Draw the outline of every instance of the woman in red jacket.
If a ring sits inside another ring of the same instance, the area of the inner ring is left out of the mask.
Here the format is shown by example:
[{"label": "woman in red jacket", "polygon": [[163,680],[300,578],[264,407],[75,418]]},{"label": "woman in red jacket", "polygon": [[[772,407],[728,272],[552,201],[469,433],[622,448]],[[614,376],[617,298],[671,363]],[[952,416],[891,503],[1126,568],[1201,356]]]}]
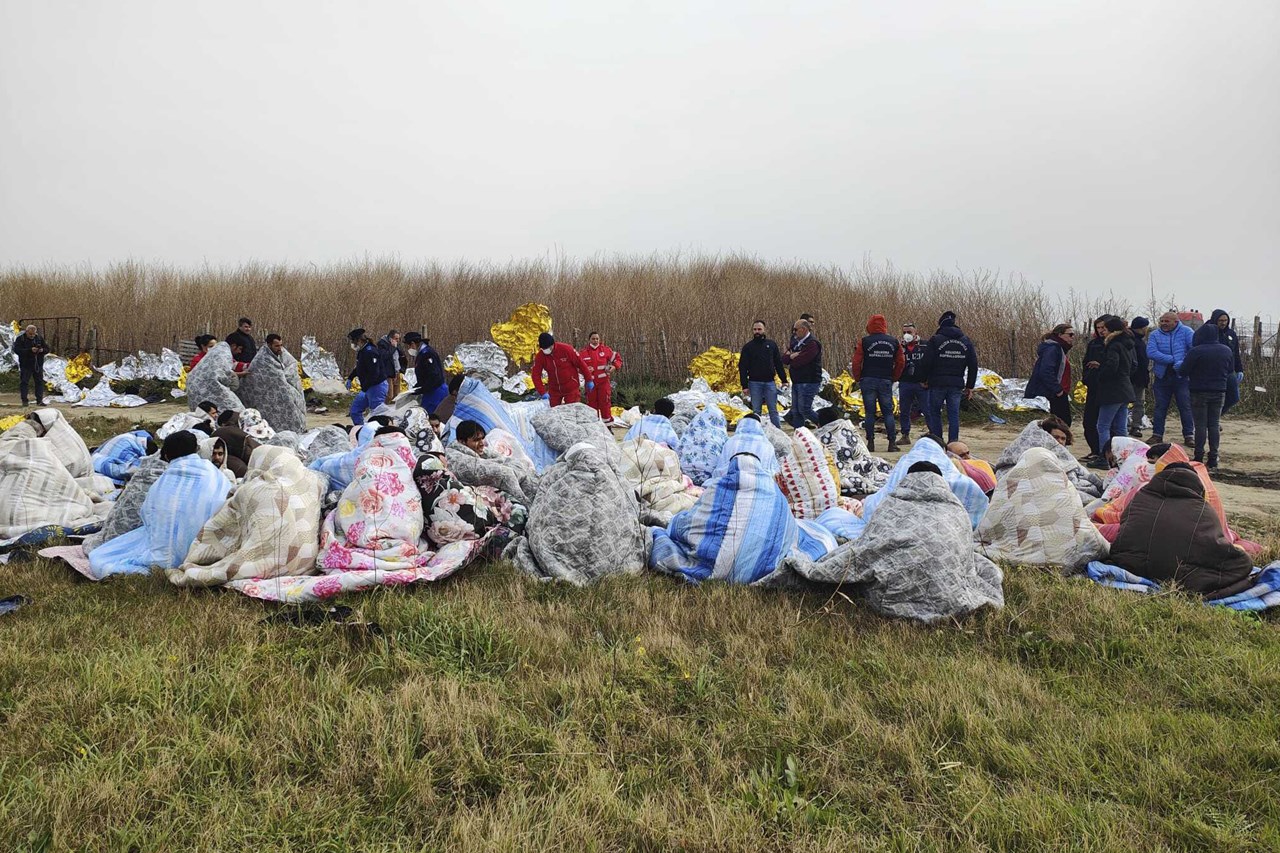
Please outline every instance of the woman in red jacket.
[{"label": "woman in red jacket", "polygon": [[603,421],[607,424],[612,422],[611,380],[612,373],[622,366],[620,355],[607,346],[603,345],[601,335],[594,331],[589,334],[588,346],[581,350],[579,354],[595,387],[587,392],[587,404],[598,411]]}]

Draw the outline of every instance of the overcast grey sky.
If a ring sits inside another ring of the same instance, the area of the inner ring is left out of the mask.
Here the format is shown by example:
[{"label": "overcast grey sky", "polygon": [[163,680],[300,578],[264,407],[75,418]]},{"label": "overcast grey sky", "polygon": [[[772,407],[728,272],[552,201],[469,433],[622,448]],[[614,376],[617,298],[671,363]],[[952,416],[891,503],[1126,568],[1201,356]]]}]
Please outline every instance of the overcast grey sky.
[{"label": "overcast grey sky", "polygon": [[219,0],[215,2],[0,0],[0,265],[151,260],[187,265],[258,260],[320,263],[363,255],[499,261],[556,254],[744,251],[761,257],[850,265],[867,255],[912,270],[989,268],[1022,274],[1055,290],[1115,291],[1135,301],[1146,297],[1149,262],[1159,290],[1203,310],[1219,303],[1241,313],[1280,312],[1280,3],[1275,0],[1100,2],[616,2]]}]

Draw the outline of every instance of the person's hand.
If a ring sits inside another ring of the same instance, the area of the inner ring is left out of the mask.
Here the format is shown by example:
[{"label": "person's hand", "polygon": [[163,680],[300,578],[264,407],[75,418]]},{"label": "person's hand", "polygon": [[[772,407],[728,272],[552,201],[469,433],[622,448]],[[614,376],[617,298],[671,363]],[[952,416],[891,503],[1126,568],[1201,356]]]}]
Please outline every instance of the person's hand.
[{"label": "person's hand", "polygon": [[585,389],[588,391],[592,391],[596,384],[592,381],[587,381],[585,384]]},{"label": "person's hand", "polygon": [[345,386],[346,390],[351,391],[352,389],[352,380],[348,379],[345,383]]},{"label": "person's hand", "polygon": [[962,395],[965,400],[971,399],[973,391],[973,389],[969,388],[964,388]]},{"label": "person's hand", "polygon": [[1101,366],[1099,362],[1095,361],[1091,361],[1083,365],[1087,368],[1093,369]]}]

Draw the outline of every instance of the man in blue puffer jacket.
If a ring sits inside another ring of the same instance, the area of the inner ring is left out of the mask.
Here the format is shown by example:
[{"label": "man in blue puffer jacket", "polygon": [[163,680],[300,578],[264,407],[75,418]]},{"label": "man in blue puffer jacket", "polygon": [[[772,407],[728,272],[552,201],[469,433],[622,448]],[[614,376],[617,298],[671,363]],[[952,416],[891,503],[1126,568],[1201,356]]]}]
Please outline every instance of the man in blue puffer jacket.
[{"label": "man in blue puffer jacket", "polygon": [[[1235,356],[1230,347],[1220,342],[1220,330],[1216,324],[1211,323],[1203,326],[1194,333],[1192,347],[1178,368],[1179,375],[1185,377],[1189,386],[1194,422],[1195,461],[1205,461],[1207,468],[1217,468],[1220,435],[1219,422],[1229,381],[1235,370]],[[1204,455],[1206,436],[1209,444],[1208,459]]]},{"label": "man in blue puffer jacket", "polygon": [[957,325],[955,312],[947,311],[940,317],[938,330],[926,346],[923,361],[923,370],[929,390],[929,403],[926,416],[930,431],[935,435],[942,436],[942,409],[946,409],[948,424],[948,443],[959,440],[959,418],[961,398],[969,399],[976,384],[978,364],[975,346]]},{"label": "man in blue puffer jacket", "polygon": [[1176,312],[1169,310],[1159,318],[1158,327],[1148,336],[1147,353],[1154,368],[1155,377],[1153,385],[1155,404],[1153,419],[1153,434],[1147,442],[1152,445],[1164,442],[1165,424],[1170,403],[1175,401],[1180,415],[1184,445],[1192,445],[1194,430],[1191,406],[1189,381],[1178,375],[1178,370],[1193,344],[1193,331],[1179,321]]}]

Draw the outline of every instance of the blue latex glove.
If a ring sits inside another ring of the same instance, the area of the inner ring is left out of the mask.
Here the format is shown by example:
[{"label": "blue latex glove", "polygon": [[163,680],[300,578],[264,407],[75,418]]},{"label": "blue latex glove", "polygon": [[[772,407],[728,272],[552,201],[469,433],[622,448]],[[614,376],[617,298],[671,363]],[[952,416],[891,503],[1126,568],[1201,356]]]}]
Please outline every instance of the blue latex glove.
[{"label": "blue latex glove", "polygon": [[590,391],[594,389],[595,385],[593,381],[587,381],[585,384],[585,390]]},{"label": "blue latex glove", "polygon": [[1236,377],[1238,383],[1242,383],[1244,379],[1244,372],[1237,372]]},{"label": "blue latex glove", "polygon": [[352,389],[352,382],[351,380],[347,380],[345,384],[346,389],[349,391],[353,390]]},{"label": "blue latex glove", "polygon": [[541,395],[541,399],[544,400],[549,401],[550,397],[549,393],[544,393]]}]

